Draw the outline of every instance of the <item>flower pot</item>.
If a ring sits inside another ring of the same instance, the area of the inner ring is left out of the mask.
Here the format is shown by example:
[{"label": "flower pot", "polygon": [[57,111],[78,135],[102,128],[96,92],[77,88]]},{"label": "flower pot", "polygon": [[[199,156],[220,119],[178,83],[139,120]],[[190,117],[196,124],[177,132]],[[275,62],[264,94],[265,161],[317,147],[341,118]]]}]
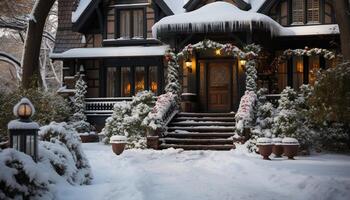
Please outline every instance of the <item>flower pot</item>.
[{"label": "flower pot", "polygon": [[275,155],[275,157],[281,157],[283,153],[283,149],[282,140],[281,138],[273,138],[272,140],[274,145],[272,150]]},{"label": "flower pot", "polygon": [[299,142],[294,138],[284,138],[282,141],[284,153],[284,155],[288,157],[288,159],[292,159],[293,161],[294,157],[298,154],[299,144]]},{"label": "flower pot", "polygon": [[95,134],[88,134],[84,135],[80,135],[80,136],[82,143],[88,143],[95,142],[97,139]]},{"label": "flower pot", "polygon": [[271,139],[269,138],[258,138],[257,141],[257,147],[258,145],[260,155],[264,157],[262,158],[265,160],[270,160],[269,156],[271,155],[273,147],[274,146]]},{"label": "flower pot", "polygon": [[120,155],[124,150],[127,143],[127,138],[125,136],[121,136],[115,135],[117,136],[112,136],[110,139],[110,144],[112,145],[112,149],[113,151],[116,155]]}]

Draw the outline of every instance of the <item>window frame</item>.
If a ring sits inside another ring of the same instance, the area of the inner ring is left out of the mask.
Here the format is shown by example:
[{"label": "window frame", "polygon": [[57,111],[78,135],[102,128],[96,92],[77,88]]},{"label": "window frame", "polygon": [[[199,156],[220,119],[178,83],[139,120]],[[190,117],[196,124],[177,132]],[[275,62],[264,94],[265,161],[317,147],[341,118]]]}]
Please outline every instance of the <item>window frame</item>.
[{"label": "window frame", "polygon": [[325,13],[324,9],[326,1],[327,0],[318,0],[319,2],[319,22],[308,22],[308,0],[303,0],[304,6],[304,16],[303,23],[294,23],[293,20],[293,0],[288,0],[289,20],[289,26],[300,26],[311,25],[315,25],[326,24],[324,23],[325,19]]},{"label": "window frame", "polygon": [[[130,18],[130,38],[124,40],[146,40],[147,38],[147,18],[146,13],[147,15],[146,6],[124,6],[122,7],[115,7],[115,34],[114,39],[119,39],[120,37],[120,20],[121,20],[120,16],[120,12],[123,11],[128,10],[126,11],[131,11]],[[143,35],[142,39],[133,39],[134,35],[134,11],[136,10],[142,10],[143,18]]]}]

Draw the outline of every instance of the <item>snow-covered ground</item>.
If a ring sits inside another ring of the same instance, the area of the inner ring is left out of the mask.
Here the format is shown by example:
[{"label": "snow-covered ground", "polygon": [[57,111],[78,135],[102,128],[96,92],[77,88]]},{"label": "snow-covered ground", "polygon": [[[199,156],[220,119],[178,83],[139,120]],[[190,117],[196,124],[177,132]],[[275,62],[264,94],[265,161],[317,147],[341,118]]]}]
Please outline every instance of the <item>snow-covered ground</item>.
[{"label": "snow-covered ground", "polygon": [[283,159],[274,159],[270,161],[263,160],[257,155],[248,154],[240,147],[235,150],[227,152],[207,151],[185,151],[170,149],[161,151],[145,150],[127,150],[121,156],[117,156],[112,153],[111,147],[100,144],[84,144],[83,147],[92,167],[94,178],[92,185],[84,186],[77,186],[57,185],[57,191],[58,200],[74,200],[79,199],[90,200],[178,200],[202,200],[269,199],[279,199],[315,200],[330,199],[334,200],[343,199],[350,200],[350,156],[325,154],[306,157],[297,157],[294,161]]}]

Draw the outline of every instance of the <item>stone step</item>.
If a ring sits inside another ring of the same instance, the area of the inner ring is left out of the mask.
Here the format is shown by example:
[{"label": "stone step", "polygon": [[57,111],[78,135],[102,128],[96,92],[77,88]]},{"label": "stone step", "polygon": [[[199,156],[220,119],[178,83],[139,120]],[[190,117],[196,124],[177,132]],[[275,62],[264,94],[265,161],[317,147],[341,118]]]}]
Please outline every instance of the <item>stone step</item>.
[{"label": "stone step", "polygon": [[234,136],[234,135],[233,131],[232,133],[227,132],[225,133],[210,132],[206,133],[194,132],[183,133],[169,132],[164,133],[165,137],[174,138],[200,138],[204,139],[213,138],[226,138],[226,139]]},{"label": "stone step", "polygon": [[202,126],[192,127],[185,127],[176,126],[172,127],[168,127],[167,130],[171,132],[172,131],[176,131],[176,130],[180,131],[197,132],[232,132],[232,134],[235,130],[235,127],[233,126],[230,127],[226,126],[217,126],[219,127],[213,126],[206,126],[200,127]]},{"label": "stone step", "polygon": [[185,112],[181,112],[177,114],[177,116],[182,117],[234,117],[235,115],[235,113],[195,113]]},{"label": "stone step", "polygon": [[233,144],[233,139],[221,139],[223,138],[215,139],[201,139],[183,138],[162,138],[161,141],[164,144],[183,144],[188,145],[186,144],[195,145],[210,145],[227,144]]},{"label": "stone step", "polygon": [[214,121],[229,122],[233,122],[235,121],[234,117],[177,117],[173,119],[172,122],[178,122],[191,120],[192,121]]},{"label": "stone step", "polygon": [[193,150],[228,150],[235,149],[235,145],[234,144],[226,145],[186,145],[168,144],[161,144],[160,147],[160,149],[174,148],[176,149]]},{"label": "stone step", "polygon": [[189,127],[198,126],[235,126],[235,122],[229,122],[211,121],[204,121],[200,122],[196,121],[190,122],[184,121],[182,122],[172,122],[168,125],[169,127],[180,126],[178,127],[183,126]]}]

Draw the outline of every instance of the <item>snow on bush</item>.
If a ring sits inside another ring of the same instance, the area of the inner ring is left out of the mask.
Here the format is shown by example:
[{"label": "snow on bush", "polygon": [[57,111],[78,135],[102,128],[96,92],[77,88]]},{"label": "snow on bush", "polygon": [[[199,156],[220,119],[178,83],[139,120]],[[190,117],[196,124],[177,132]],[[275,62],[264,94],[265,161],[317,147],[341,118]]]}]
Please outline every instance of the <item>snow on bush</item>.
[{"label": "snow on bush", "polygon": [[111,136],[116,135],[122,135],[127,137],[128,141],[127,148],[145,148],[145,127],[142,123],[144,119],[148,114],[151,110],[154,104],[153,93],[149,91],[143,91],[134,96],[131,102],[119,102],[114,105],[113,113],[112,116],[106,119],[106,123],[104,128],[102,131],[106,137],[104,140],[105,143],[108,143]]},{"label": "snow on bush", "polygon": [[[90,184],[92,177],[91,168],[89,163],[82,149],[80,138],[78,134],[75,129],[71,126],[65,123],[59,123],[53,122],[46,126],[41,127],[39,132],[39,136],[41,140],[53,143],[58,144],[68,149],[74,161],[74,166],[76,169],[74,175],[70,178],[77,184]],[[56,148],[54,152],[57,157],[62,157],[65,155],[62,151],[62,148],[59,148],[48,145],[43,145],[43,148],[49,149]],[[58,165],[53,165],[55,169],[58,174],[62,174],[62,168]],[[56,161],[52,161],[53,156],[48,154],[48,158],[52,164]]]},{"label": "snow on bush", "polygon": [[91,124],[87,122],[87,118],[85,114],[85,96],[87,92],[87,87],[86,83],[81,75],[79,75],[79,78],[76,83],[75,87],[75,91],[76,91],[74,96],[73,105],[74,112],[75,112],[72,117],[71,122],[74,128],[80,133],[90,132],[91,128]]},{"label": "snow on bush", "polygon": [[254,121],[254,109],[257,98],[255,92],[251,91],[246,91],[244,96],[242,96],[240,103],[239,108],[236,115],[235,114],[236,126],[236,130],[239,135],[242,135],[244,130],[244,129],[253,127],[252,126]]},{"label": "snow on bush", "polygon": [[17,151],[13,149],[6,149],[0,152],[0,198],[5,200],[9,199],[53,199],[53,188],[51,184],[52,182],[49,175],[46,171],[41,170],[31,157],[21,152]]},{"label": "snow on bush", "polygon": [[178,99],[181,91],[181,85],[179,81],[179,73],[180,67],[178,63],[176,54],[172,52],[168,52],[166,56],[166,60],[168,61],[168,65],[167,82],[165,89],[166,92],[170,92],[177,95]]},{"label": "snow on bush", "polygon": [[256,62],[255,60],[248,60],[246,64],[246,91],[252,91],[256,92],[257,90],[257,85],[256,81],[258,76],[257,77]]},{"label": "snow on bush", "polygon": [[176,95],[170,92],[163,94],[158,97],[156,102],[155,105],[152,110],[144,120],[143,123],[145,125],[149,128],[153,130],[155,130],[163,128],[165,123],[164,119],[167,114],[172,110],[177,107]]}]

